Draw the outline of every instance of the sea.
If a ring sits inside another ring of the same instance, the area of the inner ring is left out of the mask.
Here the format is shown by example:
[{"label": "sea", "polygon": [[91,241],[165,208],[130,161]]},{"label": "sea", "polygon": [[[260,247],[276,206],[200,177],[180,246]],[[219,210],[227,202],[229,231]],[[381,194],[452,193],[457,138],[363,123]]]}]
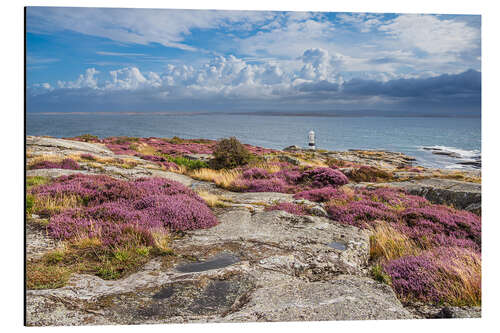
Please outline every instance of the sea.
[{"label": "sea", "polygon": [[[234,136],[243,142],[267,148],[280,149],[293,145],[307,147],[309,130],[315,132],[317,149],[322,149],[343,151],[351,149],[373,149],[400,152],[416,158],[415,164],[435,168],[462,169],[472,169],[472,166],[459,164],[462,162],[481,160],[481,118],[437,117],[380,117],[314,116],[235,114],[186,114],[178,113],[174,114],[106,113],[102,114],[84,113],[41,114],[29,112],[26,116],[26,135],[61,137],[72,137],[84,134],[91,134],[102,138],[113,136],[198,138],[217,139]],[[438,150],[453,156],[435,154]]]}]

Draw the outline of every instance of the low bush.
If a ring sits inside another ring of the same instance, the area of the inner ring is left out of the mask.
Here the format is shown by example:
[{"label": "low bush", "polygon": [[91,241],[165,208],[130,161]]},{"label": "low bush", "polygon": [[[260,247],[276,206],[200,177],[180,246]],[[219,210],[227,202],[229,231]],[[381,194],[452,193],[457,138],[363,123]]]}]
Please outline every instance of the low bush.
[{"label": "low bush", "polygon": [[36,187],[29,191],[39,200],[56,200],[69,197],[77,198],[78,204],[73,204],[71,209],[62,209],[58,212],[52,212],[48,227],[49,234],[54,238],[66,240],[81,238],[99,238],[104,246],[115,246],[121,244],[131,244],[153,246],[154,242],[152,232],[163,229],[175,231],[210,227],[218,223],[214,215],[199,196],[191,190],[177,182],[161,178],[143,178],[128,182],[119,180],[104,176],[71,175],[57,178],[53,183]]},{"label": "low bush", "polygon": [[79,164],[73,160],[69,158],[66,158],[59,162],[49,161],[42,161],[34,163],[29,166],[29,169],[51,169],[55,168],[60,169],[66,169],[79,170],[80,168]]},{"label": "low bush", "polygon": [[416,256],[406,256],[390,261],[383,265],[384,270],[391,278],[393,287],[401,299],[406,302],[415,300],[429,303],[440,304],[444,303],[452,305],[481,305],[481,257],[479,253],[469,249],[453,247],[438,247]]},{"label": "low bush", "polygon": [[251,154],[245,146],[238,141],[235,137],[220,139],[215,146],[213,152],[214,158],[211,162],[212,164],[211,166],[217,169],[224,169],[222,168],[231,169],[245,165],[251,160]]}]

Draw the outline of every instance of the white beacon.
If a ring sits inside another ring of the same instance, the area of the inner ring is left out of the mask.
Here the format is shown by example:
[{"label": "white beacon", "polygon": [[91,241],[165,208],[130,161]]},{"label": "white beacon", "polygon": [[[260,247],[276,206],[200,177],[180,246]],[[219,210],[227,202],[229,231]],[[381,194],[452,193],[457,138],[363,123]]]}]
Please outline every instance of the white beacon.
[{"label": "white beacon", "polygon": [[315,132],[312,130],[311,130],[308,135],[309,139],[309,149],[314,150],[316,149],[315,144]]}]

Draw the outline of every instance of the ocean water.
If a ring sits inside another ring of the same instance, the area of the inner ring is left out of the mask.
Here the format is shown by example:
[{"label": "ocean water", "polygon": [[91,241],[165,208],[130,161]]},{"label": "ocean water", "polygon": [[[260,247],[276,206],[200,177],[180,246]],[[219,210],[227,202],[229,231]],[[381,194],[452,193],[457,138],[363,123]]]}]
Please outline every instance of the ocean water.
[{"label": "ocean water", "polygon": [[[481,118],[371,117],[274,116],[239,114],[204,114],[186,115],[132,114],[27,114],[26,127],[27,135],[46,135],[56,137],[71,137],[88,133],[102,137],[119,136],[200,138],[217,139],[234,135],[243,142],[268,148],[281,149],[291,145],[307,146],[307,136],[310,129],[316,132],[316,145],[318,149],[338,150],[359,149],[377,149],[401,152],[417,158],[416,164],[428,167],[451,168],[471,168],[457,164],[458,161],[468,161],[480,158],[481,152]],[[459,158],[433,154],[429,151],[422,148],[431,147],[456,154]]]}]

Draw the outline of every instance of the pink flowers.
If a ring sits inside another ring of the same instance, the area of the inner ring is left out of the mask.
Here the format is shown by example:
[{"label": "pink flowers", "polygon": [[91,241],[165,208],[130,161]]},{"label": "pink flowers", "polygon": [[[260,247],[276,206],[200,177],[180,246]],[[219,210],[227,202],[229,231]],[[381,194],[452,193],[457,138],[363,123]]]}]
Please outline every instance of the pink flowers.
[{"label": "pink flowers", "polygon": [[[178,138],[168,139],[149,137],[151,138],[108,137],[110,138],[99,139],[96,137],[76,137],[70,139],[81,141],[103,143],[116,154],[131,155],[136,155],[137,151],[133,149],[133,145],[140,144],[146,144],[154,148],[158,151],[162,153],[174,156],[180,156],[188,154],[212,154],[216,142],[215,140],[197,139],[182,139]],[[252,153],[258,155],[268,154],[276,151],[274,150],[248,145],[244,146]]]},{"label": "pink flowers", "polygon": [[327,187],[334,188],[347,183],[347,177],[337,170],[329,168],[318,168],[302,171],[297,167],[288,167],[272,174],[266,170],[258,168],[252,168],[245,170],[240,178],[233,182],[233,189],[238,191],[249,192],[271,192],[291,193],[298,192],[302,190]]},{"label": "pink flowers", "polygon": [[143,178],[128,182],[117,180],[104,176],[71,175],[58,178],[51,184],[36,187],[31,190],[32,194],[39,196],[61,197],[65,195],[77,195],[83,203],[82,207],[67,210],[50,218],[48,229],[51,236],[58,239],[70,239],[78,236],[99,237],[105,246],[112,246],[130,241],[131,237],[138,237],[149,246],[152,239],[152,232],[159,229],[176,230],[186,230],[211,227],[217,224],[216,218],[202,199],[191,190],[177,182],[161,178]]},{"label": "pink flowers", "polygon": [[278,210],[282,210],[292,214],[299,215],[307,215],[308,211],[306,207],[302,205],[301,205],[293,203],[282,202],[284,203],[279,203],[265,208],[266,211]]},{"label": "pink flowers", "polygon": [[384,264],[384,269],[391,277],[393,286],[397,294],[405,300],[416,300],[433,303],[445,302],[453,304],[472,304],[479,305],[481,298],[481,255],[475,251],[454,247],[438,247],[416,256],[409,256],[396,259]]},{"label": "pink flowers", "polygon": [[79,170],[80,168],[79,164],[73,160],[69,158],[66,158],[61,161],[62,162],[42,161],[37,163],[30,166],[30,169],[51,169],[55,168],[60,169],[66,169]]},{"label": "pink flowers", "polygon": [[347,177],[343,173],[338,170],[327,167],[320,167],[303,172],[298,180],[304,183],[310,183],[311,188],[319,188],[329,186],[335,187],[344,185],[349,182]]},{"label": "pink flowers", "polygon": [[330,187],[325,187],[317,189],[308,190],[296,193],[294,196],[295,199],[304,199],[317,202],[326,202],[332,199],[336,199],[347,200],[347,197],[345,193],[333,187],[329,186]]}]

